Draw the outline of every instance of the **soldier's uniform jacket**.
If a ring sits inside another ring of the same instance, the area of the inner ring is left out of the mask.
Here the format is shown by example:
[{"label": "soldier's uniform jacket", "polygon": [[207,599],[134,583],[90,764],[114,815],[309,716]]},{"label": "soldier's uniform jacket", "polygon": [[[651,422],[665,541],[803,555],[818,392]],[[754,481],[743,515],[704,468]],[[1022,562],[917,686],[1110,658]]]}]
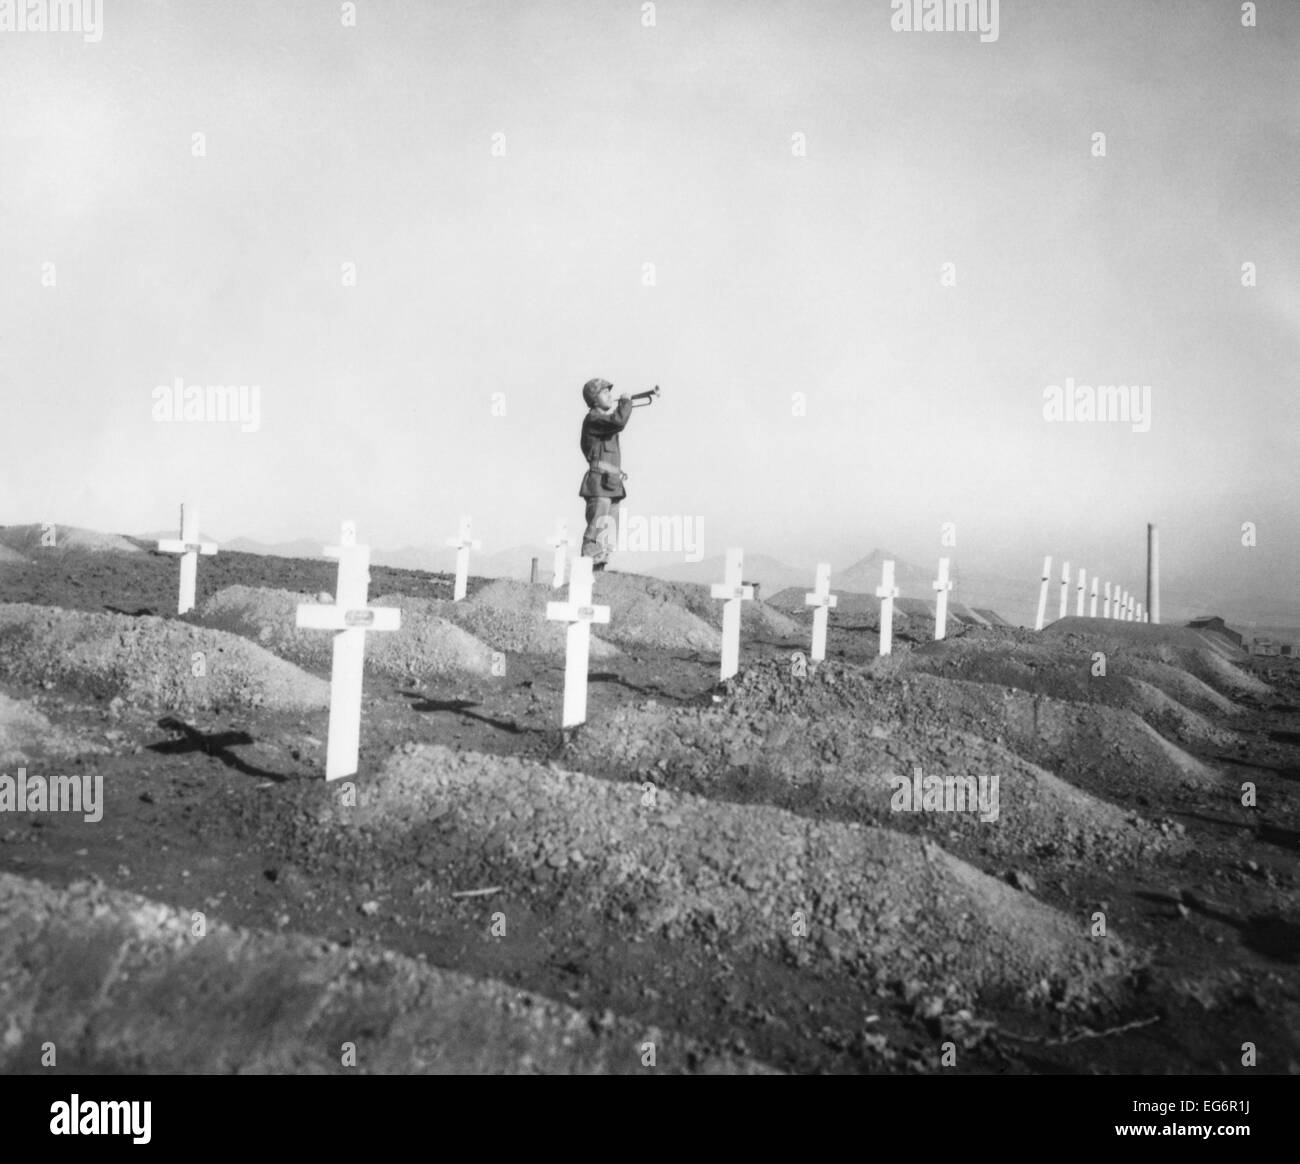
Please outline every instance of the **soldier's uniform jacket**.
[{"label": "soldier's uniform jacket", "polygon": [[[582,452],[590,467],[581,484],[579,496],[585,498],[605,497],[620,501],[626,497],[621,474],[620,434],[629,420],[633,407],[631,400],[623,399],[612,413],[606,413],[594,408],[589,411],[582,424],[580,443]],[[613,469],[592,468],[597,461]]]}]

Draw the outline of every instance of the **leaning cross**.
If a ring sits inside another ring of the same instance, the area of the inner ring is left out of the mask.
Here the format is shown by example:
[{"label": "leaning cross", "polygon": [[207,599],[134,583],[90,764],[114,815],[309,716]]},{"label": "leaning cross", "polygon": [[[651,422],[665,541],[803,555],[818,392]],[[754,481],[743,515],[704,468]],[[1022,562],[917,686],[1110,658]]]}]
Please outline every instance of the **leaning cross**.
[{"label": "leaning cross", "polygon": [[471,538],[471,519],[467,516],[461,516],[458,537],[446,539],[446,544],[457,549],[456,569],[453,601],[460,601],[465,597],[467,589],[469,554],[470,549],[478,550],[482,548],[482,543]]},{"label": "leaning cross", "polygon": [[219,550],[215,543],[201,541],[199,530],[199,512],[197,506],[182,504],[181,515],[180,538],[158,540],[158,551],[180,554],[180,584],[178,606],[178,614],[183,615],[194,608],[196,597],[197,557],[200,553],[204,555],[215,555]]},{"label": "leaning cross", "polygon": [[1049,554],[1044,560],[1039,598],[1034,630],[1041,631],[1044,626],[1051,574],[1052,558]]},{"label": "leaning cross", "polygon": [[547,544],[555,548],[552,588],[559,588],[564,586],[567,555],[568,548],[575,544],[569,535],[567,521],[559,520],[556,537]]},{"label": "leaning cross", "polygon": [[894,572],[895,564],[893,560],[887,560],[882,563],[882,585],[875,590],[875,595],[881,599],[879,655],[889,655],[892,651],[892,623],[895,600],[901,592],[894,585]]},{"label": "leaning cross", "polygon": [[946,635],[946,625],[948,598],[948,594],[953,588],[953,583],[948,579],[949,558],[944,557],[939,559],[938,579],[930,584],[936,592],[935,637],[936,641],[944,639]]},{"label": "leaning cross", "polygon": [[589,651],[592,622],[605,623],[610,622],[610,607],[592,605],[592,558],[580,557],[574,560],[570,574],[568,602],[547,602],[547,619],[568,622],[566,648],[565,684],[562,726],[567,728],[586,722]]},{"label": "leaning cross", "polygon": [[711,596],[716,599],[724,599],[722,628],[721,680],[726,681],[738,672],[739,642],[741,616],[741,602],[753,599],[753,586],[742,584],[743,550],[739,548],[729,548],[726,552],[726,562],[724,582],[711,585]]},{"label": "leaning cross", "polygon": [[394,631],[400,628],[400,610],[396,608],[367,608],[370,550],[368,546],[356,544],[355,524],[346,521],[342,527],[339,546],[325,547],[325,555],[339,561],[334,605],[299,605],[296,612],[297,628],[337,631],[333,643],[329,726],[325,775],[327,781],[354,774],[358,771],[359,743],[365,638],[367,631]]},{"label": "leaning cross", "polygon": [[811,659],[816,663],[825,659],[828,613],[829,609],[837,606],[838,600],[836,596],[830,594],[829,582],[831,570],[830,563],[820,563],[816,569],[814,592],[805,594],[805,605],[814,607]]}]

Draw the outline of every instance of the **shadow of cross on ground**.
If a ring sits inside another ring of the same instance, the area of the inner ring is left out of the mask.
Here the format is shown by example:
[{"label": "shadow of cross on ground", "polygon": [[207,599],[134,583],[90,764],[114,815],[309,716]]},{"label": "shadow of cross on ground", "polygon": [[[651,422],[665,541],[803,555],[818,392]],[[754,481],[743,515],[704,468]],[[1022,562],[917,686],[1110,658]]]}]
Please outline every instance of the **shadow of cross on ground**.
[{"label": "shadow of cross on ground", "polygon": [[165,730],[180,734],[181,738],[148,745],[148,750],[164,755],[179,755],[201,751],[216,758],[225,765],[247,775],[278,782],[287,781],[287,776],[251,765],[227,750],[234,746],[254,744],[253,737],[246,732],[232,731],[205,733],[173,717],[167,717],[160,720],[157,726]]},{"label": "shadow of cross on ground", "polygon": [[537,733],[539,729],[521,727],[515,722],[473,712],[469,709],[481,706],[481,701],[458,699],[438,700],[410,692],[402,692],[402,697],[411,701],[411,710],[422,713],[437,712],[450,712],[476,720],[511,734]]}]

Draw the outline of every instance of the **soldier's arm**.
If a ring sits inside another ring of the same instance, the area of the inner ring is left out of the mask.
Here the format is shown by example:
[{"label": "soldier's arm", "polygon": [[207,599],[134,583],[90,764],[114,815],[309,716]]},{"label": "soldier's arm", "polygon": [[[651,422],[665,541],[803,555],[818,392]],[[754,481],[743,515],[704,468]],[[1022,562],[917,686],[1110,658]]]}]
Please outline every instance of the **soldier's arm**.
[{"label": "soldier's arm", "polygon": [[587,424],[588,431],[598,437],[604,437],[616,434],[622,431],[630,418],[633,408],[630,398],[623,396],[613,414],[606,416],[589,416]]}]

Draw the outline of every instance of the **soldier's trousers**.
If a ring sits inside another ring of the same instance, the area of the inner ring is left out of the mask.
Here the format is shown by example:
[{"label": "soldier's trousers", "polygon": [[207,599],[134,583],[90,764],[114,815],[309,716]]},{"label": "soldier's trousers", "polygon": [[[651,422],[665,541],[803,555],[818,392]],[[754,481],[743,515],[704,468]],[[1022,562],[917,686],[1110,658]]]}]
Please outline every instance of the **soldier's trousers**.
[{"label": "soldier's trousers", "polygon": [[587,498],[586,511],[586,526],[580,555],[593,558],[593,564],[607,562],[615,549],[617,538],[618,509],[621,499],[613,499],[606,497]]}]

